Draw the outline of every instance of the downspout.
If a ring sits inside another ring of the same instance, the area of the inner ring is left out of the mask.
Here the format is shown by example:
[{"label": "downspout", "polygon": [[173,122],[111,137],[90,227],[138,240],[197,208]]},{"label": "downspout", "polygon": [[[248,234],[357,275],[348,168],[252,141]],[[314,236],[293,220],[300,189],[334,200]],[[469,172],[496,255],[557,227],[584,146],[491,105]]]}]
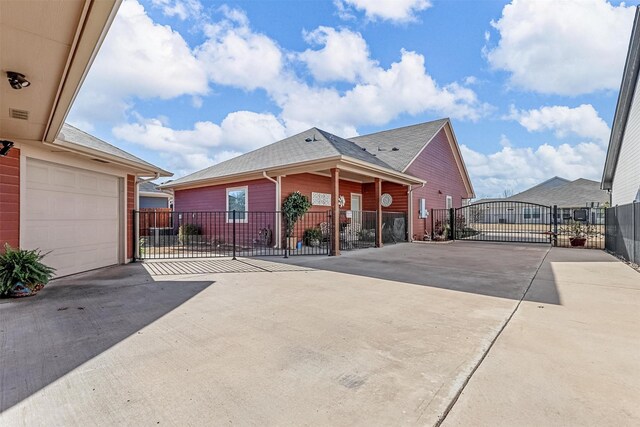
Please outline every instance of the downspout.
[{"label": "downspout", "polygon": [[272,178],[268,176],[266,171],[262,172],[264,178],[274,183],[275,185],[275,210],[276,214],[275,223],[275,248],[279,248],[281,240],[280,234],[281,234],[280,220],[281,220],[280,216],[278,213],[280,209],[281,191],[281,177],[277,175],[276,179]]},{"label": "downspout", "polygon": [[419,188],[412,188],[412,185],[409,185],[408,194],[409,213],[408,218],[408,241],[411,242],[413,241],[413,214],[414,216],[413,207],[413,192],[414,190],[423,188],[426,185],[423,182]]}]

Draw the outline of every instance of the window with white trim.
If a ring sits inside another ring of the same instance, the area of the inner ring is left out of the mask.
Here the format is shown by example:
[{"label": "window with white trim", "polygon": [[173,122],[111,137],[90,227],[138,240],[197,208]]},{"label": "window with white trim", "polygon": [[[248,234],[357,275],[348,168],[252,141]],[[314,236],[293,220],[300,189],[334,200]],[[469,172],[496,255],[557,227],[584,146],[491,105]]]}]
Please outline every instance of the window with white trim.
[{"label": "window with white trim", "polygon": [[226,188],[226,200],[227,222],[233,222],[233,212],[235,209],[235,222],[247,222],[246,210],[248,212],[248,186],[242,187]]},{"label": "window with white trim", "polygon": [[452,196],[447,195],[446,198],[446,207],[447,209],[451,209],[453,207],[452,200]]}]

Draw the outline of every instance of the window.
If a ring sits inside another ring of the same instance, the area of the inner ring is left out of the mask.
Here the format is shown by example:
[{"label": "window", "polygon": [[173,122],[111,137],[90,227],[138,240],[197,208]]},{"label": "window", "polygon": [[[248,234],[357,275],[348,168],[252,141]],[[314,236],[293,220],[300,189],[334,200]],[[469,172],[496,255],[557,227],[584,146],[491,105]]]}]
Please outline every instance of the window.
[{"label": "window", "polygon": [[233,222],[233,212],[235,209],[235,222],[247,222],[246,210],[248,212],[248,187],[227,188],[226,193],[226,198],[227,222]]},{"label": "window", "polygon": [[448,195],[446,197],[446,208],[449,209],[453,207],[452,204],[452,197]]},{"label": "window", "polygon": [[540,208],[524,208],[523,212],[524,216],[524,219],[532,219],[536,220],[540,219],[541,214],[540,213]]}]

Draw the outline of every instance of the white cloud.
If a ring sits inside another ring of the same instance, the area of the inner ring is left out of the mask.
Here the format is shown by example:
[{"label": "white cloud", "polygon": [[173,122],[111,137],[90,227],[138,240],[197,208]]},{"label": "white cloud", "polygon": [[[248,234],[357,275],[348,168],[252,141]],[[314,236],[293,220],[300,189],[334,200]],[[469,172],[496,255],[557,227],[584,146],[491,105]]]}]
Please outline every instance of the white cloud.
[{"label": "white cloud", "polygon": [[605,144],[609,141],[610,130],[608,126],[591,104],[583,104],[577,107],[572,108],[565,106],[547,106],[539,109],[525,110],[516,110],[512,105],[510,115],[507,117],[517,121],[530,132],[553,131],[556,137],[563,138],[570,134],[598,141]]},{"label": "white cloud", "polygon": [[345,29],[336,30],[330,27],[321,26],[312,31],[303,33],[306,42],[312,45],[323,45],[320,50],[309,49],[299,54],[299,58],[305,62],[310,72],[317,81],[338,81],[355,82],[363,76],[369,74],[377,66],[377,62],[371,60],[368,46],[361,34]]},{"label": "white cloud", "polygon": [[137,122],[117,125],[112,131],[113,135],[120,140],[139,145],[161,154],[168,166],[178,177],[212,165],[286,137],[285,128],[274,115],[243,111],[229,113],[219,125],[208,121],[196,122],[192,129],[175,130],[171,127],[165,118],[145,118],[136,114]]},{"label": "white cloud", "polygon": [[208,93],[208,82],[205,70],[180,34],[169,27],[157,24],[147,15],[142,5],[135,0],[124,0],[88,76],[73,110],[71,118],[75,123],[88,122],[95,120],[116,120],[122,117],[124,111],[131,107],[133,97],[170,99],[183,95],[204,95]]},{"label": "white cloud", "polygon": [[228,85],[250,90],[268,87],[281,76],[283,65],[283,54],[276,42],[265,35],[253,32],[248,26],[248,19],[244,13],[236,9],[223,8],[225,19],[205,26],[204,31],[208,38],[202,45],[197,48],[197,58],[206,70],[210,79],[217,84]]},{"label": "white cloud", "polygon": [[203,12],[203,5],[197,0],[152,0],[152,5],[161,8],[164,15],[171,17],[175,16],[182,20],[192,17],[197,18],[201,16]]},{"label": "white cloud", "polygon": [[499,32],[500,40],[494,48],[485,47],[486,57],[493,68],[509,71],[511,84],[521,88],[547,94],[576,95],[619,88],[634,15],[635,7],[624,5],[614,6],[605,0],[567,0],[551,2],[532,0],[514,0],[503,8],[501,19],[491,24]]},{"label": "white cloud", "polygon": [[599,180],[606,155],[605,148],[601,144],[590,142],[584,142],[575,145],[563,144],[556,146],[548,144],[543,144],[535,148],[530,147],[518,148],[503,144],[503,148],[497,152],[489,154],[483,154],[472,149],[465,145],[461,145],[461,150],[471,177],[478,198],[500,196],[504,190],[513,190],[519,192],[554,176],[559,176],[572,180],[579,178]]},{"label": "white cloud", "polygon": [[431,6],[430,0],[333,0],[338,10],[338,14],[344,19],[351,19],[353,15],[349,12],[352,8],[364,12],[367,18],[373,20],[386,20],[394,22],[403,22],[414,21],[418,12],[425,10]]}]

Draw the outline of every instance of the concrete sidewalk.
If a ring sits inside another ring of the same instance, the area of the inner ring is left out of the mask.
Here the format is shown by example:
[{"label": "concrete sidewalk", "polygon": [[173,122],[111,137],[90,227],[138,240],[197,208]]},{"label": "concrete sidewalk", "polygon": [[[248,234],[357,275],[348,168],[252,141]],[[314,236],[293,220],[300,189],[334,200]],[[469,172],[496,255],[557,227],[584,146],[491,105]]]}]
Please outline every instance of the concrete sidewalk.
[{"label": "concrete sidewalk", "polygon": [[[447,426],[492,425],[512,426],[537,425],[551,426],[588,425],[640,426],[640,274],[603,251],[594,251],[554,248],[548,255],[524,300],[471,379],[443,423]],[[548,292],[558,293],[560,300],[558,305],[540,303]]]}]

